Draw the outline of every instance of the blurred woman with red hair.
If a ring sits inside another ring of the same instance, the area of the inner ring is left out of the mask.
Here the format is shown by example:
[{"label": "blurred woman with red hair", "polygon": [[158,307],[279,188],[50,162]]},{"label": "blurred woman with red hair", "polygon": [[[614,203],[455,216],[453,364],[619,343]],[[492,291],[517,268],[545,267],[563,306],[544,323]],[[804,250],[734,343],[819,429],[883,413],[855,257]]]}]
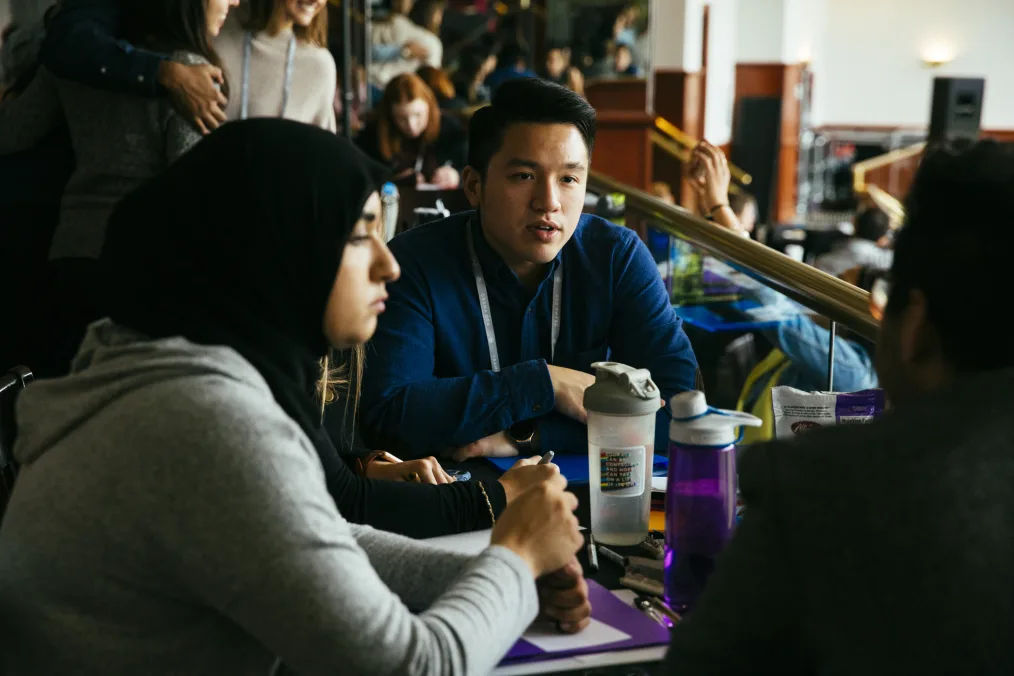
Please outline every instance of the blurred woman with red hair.
[{"label": "blurred woman with red hair", "polygon": [[466,160],[465,135],[461,125],[449,116],[442,117],[435,95],[420,77],[414,74],[403,74],[391,80],[373,117],[357,140],[360,147],[369,155],[378,161],[390,165],[397,182],[428,183],[443,189],[453,190],[459,187],[460,179],[459,169],[463,167]]}]

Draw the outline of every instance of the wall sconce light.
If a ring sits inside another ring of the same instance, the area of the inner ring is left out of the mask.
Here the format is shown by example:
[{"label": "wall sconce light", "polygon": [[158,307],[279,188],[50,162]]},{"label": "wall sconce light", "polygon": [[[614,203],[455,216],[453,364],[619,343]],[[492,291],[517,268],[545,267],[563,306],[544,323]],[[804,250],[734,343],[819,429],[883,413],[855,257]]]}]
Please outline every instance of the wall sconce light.
[{"label": "wall sconce light", "polygon": [[922,59],[925,65],[930,68],[937,68],[951,62],[954,58],[954,53],[952,48],[946,45],[937,44],[925,48],[922,53]]}]

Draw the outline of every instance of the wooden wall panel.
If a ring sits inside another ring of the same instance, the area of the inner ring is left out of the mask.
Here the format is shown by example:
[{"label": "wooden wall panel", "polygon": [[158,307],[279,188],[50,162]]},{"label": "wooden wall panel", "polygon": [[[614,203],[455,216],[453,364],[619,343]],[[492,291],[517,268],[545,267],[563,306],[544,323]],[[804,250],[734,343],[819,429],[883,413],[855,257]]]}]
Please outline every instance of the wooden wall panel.
[{"label": "wooden wall panel", "polygon": [[639,78],[622,78],[620,79],[606,79],[590,81],[586,87],[586,96],[589,102],[597,111],[614,110],[645,113],[647,109],[647,91],[646,80]]},{"label": "wooden wall panel", "polygon": [[[702,101],[703,95],[703,79],[700,73],[689,73],[681,70],[659,69],[655,75],[655,114],[664,118],[694,138],[700,138],[703,131]],[[655,157],[653,162],[654,180],[666,182],[670,185],[679,204],[693,209],[694,196],[692,191],[684,180],[685,168],[681,162],[657,147],[654,151]]]},{"label": "wooden wall panel", "polygon": [[[796,216],[796,199],[798,188],[798,168],[800,119],[800,104],[795,93],[802,77],[802,67],[798,64],[766,63],[737,64],[734,115],[739,115],[739,101],[744,98],[767,97],[781,99],[781,122],[779,138],[778,161],[774,183],[776,190],[770,216],[778,223],[793,222]],[[734,119],[734,131],[739,127]]]},{"label": "wooden wall panel", "polygon": [[652,149],[649,135],[653,125],[653,118],[644,113],[635,113],[605,110],[598,113],[596,143],[592,160],[592,168],[617,180],[647,191],[652,181]]}]

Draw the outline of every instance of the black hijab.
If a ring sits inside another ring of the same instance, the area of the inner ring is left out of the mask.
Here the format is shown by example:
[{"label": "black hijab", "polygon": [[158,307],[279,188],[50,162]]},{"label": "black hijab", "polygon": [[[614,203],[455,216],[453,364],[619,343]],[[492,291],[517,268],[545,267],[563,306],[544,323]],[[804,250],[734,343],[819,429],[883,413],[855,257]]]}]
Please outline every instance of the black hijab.
[{"label": "black hijab", "polygon": [[388,172],[342,137],[301,123],[274,119],[256,119],[229,123],[200,142],[159,177],[148,182],[123,199],[112,214],[101,260],[104,310],[116,322],[155,338],[181,335],[194,343],[231,346],[256,367],[269,385],[278,404],[307,432],[330,476],[342,461],[321,425],[314,389],[328,345],[323,332],[323,317],[345,245],[369,195],[380,188]]}]

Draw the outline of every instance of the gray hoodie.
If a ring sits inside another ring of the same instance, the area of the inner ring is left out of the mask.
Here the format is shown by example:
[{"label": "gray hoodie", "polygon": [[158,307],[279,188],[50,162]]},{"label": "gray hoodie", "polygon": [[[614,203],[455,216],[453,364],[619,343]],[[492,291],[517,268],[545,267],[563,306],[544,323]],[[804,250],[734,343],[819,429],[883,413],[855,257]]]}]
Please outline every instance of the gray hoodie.
[{"label": "gray hoodie", "polygon": [[480,674],[489,672],[536,615],[538,603],[531,572],[517,554],[495,546],[474,559],[344,521],[327,491],[316,452],[300,428],[277,406],[265,381],[239,354],[229,348],[198,346],[178,337],[152,341],[105,320],[91,326],[68,378],[32,383],[17,401],[18,437],[14,451],[23,468],[0,532],[0,674],[61,674],[198,674],[267,676],[279,660],[301,674]]}]

